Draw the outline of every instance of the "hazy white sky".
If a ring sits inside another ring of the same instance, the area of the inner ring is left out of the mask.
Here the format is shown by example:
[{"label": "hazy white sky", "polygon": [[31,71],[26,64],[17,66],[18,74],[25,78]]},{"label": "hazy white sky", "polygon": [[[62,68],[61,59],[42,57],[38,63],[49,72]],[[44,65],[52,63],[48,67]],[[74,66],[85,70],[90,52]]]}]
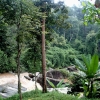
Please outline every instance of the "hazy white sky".
[{"label": "hazy white sky", "polygon": [[[66,5],[72,7],[70,6],[76,5],[76,6],[80,5],[80,1],[82,0],[78,1],[80,0],[54,0],[56,4],[58,1],[64,1],[64,2]],[[87,0],[89,1],[93,3],[94,3],[95,0]]]}]

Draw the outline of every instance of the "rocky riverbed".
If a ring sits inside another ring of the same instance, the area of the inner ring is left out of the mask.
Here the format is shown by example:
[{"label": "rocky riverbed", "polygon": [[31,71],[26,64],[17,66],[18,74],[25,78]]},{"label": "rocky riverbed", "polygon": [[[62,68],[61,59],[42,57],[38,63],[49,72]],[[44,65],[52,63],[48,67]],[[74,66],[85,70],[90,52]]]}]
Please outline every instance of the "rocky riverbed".
[{"label": "rocky riverbed", "polygon": [[[17,74],[13,73],[2,73],[4,74],[0,74],[0,96],[5,97],[9,97],[17,93],[18,89],[17,87],[18,83],[18,79]],[[21,84],[22,88],[21,86],[22,92],[32,91],[30,90],[35,90],[35,82],[31,80],[27,80],[24,76],[28,76],[29,73],[25,72],[27,73],[21,73],[21,78],[20,76],[21,82]],[[42,90],[42,88],[39,83],[36,83],[38,89],[41,90]]]},{"label": "rocky riverbed", "polygon": [[[18,79],[17,74],[10,72],[8,73],[6,73],[0,74],[0,96],[4,97],[5,98],[9,97],[17,93],[18,91]],[[35,87],[36,87],[40,90],[42,90],[42,83],[43,85],[42,80],[42,74],[38,73],[40,72],[33,73],[35,74],[24,72],[26,73],[21,73],[20,77],[21,83],[21,88],[22,92],[26,92],[28,91],[35,90]],[[71,82],[66,78],[65,77],[60,71],[56,70],[52,70],[54,69],[47,71],[46,76],[46,78],[50,81],[51,81],[56,87],[58,83],[62,80],[63,80],[63,83],[61,84],[66,84],[66,82],[71,84]],[[62,88],[57,88],[53,89],[51,85],[47,82],[47,90],[50,92],[54,90],[57,90],[58,92],[67,94],[68,91],[70,91],[70,88],[66,87]],[[37,81],[35,86],[35,79]]]}]

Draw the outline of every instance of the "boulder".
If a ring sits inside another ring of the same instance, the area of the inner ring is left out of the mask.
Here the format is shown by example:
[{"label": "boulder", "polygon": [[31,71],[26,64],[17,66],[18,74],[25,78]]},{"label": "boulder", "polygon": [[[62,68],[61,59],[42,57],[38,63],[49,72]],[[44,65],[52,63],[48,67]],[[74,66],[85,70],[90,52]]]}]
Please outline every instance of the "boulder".
[{"label": "boulder", "polygon": [[[60,79],[56,79],[47,77],[46,78],[56,86],[61,80]],[[43,88],[42,83],[43,85],[42,80],[42,75],[37,78],[37,81]],[[47,88],[52,88],[52,87],[46,80],[47,86]],[[64,82],[63,84],[65,84]]]},{"label": "boulder", "polygon": [[[54,84],[54,86],[58,86],[56,85],[62,80],[51,78],[47,78],[48,80]],[[47,86],[48,88],[52,88],[52,87],[47,81]],[[63,84],[65,84],[64,81]]]},{"label": "boulder", "polygon": [[53,78],[56,79],[63,79],[64,78],[61,72],[57,70],[49,70],[51,71],[47,71],[46,76],[47,77]]},{"label": "boulder", "polygon": [[46,77],[53,78],[53,76],[51,72],[49,70],[46,74]]},{"label": "boulder", "polygon": [[71,88],[65,87],[63,88],[47,88],[47,90],[48,92],[57,91],[60,93],[67,94],[70,90],[71,92]]},{"label": "boulder", "polygon": [[77,68],[74,66],[68,66],[67,69],[70,73],[71,72],[77,71]]},{"label": "boulder", "polygon": [[36,76],[34,74],[30,73],[27,75],[31,78],[34,78]]},{"label": "boulder", "polygon": [[[5,98],[13,96],[13,95],[18,93],[18,85],[17,84],[13,84],[13,85],[9,83],[1,85],[0,86],[0,96],[4,97]],[[21,87],[22,92],[28,91],[27,90],[27,88]]]},{"label": "boulder", "polygon": [[34,78],[33,76],[32,81],[37,81],[38,76],[39,78],[40,72],[36,72],[34,75]]},{"label": "boulder", "polygon": [[37,81],[42,87],[42,74],[41,74],[37,77]]},{"label": "boulder", "polygon": [[27,76],[24,76],[26,79],[31,80],[31,78]]}]

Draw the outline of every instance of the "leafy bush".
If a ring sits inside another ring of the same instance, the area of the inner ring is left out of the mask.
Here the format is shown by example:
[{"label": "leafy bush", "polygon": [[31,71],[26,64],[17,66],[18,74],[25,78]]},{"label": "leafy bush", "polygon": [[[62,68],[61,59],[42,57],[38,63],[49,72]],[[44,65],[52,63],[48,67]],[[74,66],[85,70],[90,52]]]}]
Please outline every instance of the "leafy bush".
[{"label": "leafy bush", "polygon": [[8,61],[6,53],[5,55],[4,52],[0,50],[0,70],[1,68],[0,73],[4,72],[9,71]]},{"label": "leafy bush", "polygon": [[15,60],[13,56],[11,57],[7,57],[7,56],[4,52],[0,50],[0,70],[1,68],[0,73],[11,71],[16,71],[16,64]]},{"label": "leafy bush", "polygon": [[76,73],[74,72],[73,74],[72,72],[69,78],[70,81],[71,79],[72,84],[70,85],[71,87],[71,92],[68,94],[72,94],[76,95],[80,92],[83,92],[83,87],[82,89],[84,81],[82,77]]},{"label": "leafy bush", "polygon": [[74,59],[79,55],[77,51],[75,49],[71,48],[71,47],[67,49],[63,49],[58,47],[50,47],[48,51],[47,49],[46,55],[47,61],[47,67],[58,68],[63,68],[71,64],[74,64],[75,62],[75,60]]},{"label": "leafy bush", "polygon": [[93,55],[92,58],[89,54],[88,56],[83,56],[83,62],[82,62],[77,59],[75,59],[77,66],[78,69],[84,73],[85,74],[80,76],[85,80],[83,81],[85,81],[83,85],[84,93],[85,96],[89,98],[91,98],[96,97],[97,91],[96,85],[95,84],[95,80],[97,80],[98,79],[100,75],[99,70],[100,70],[99,63],[99,59],[98,55]]}]

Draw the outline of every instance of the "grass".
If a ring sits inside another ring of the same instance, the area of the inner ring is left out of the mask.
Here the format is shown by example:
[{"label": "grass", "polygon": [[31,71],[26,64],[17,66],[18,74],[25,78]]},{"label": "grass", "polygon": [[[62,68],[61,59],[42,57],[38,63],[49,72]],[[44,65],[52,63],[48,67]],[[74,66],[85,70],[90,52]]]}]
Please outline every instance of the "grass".
[{"label": "grass", "polygon": [[[77,97],[70,95],[63,94],[56,92],[52,92],[48,93],[50,92],[46,93],[42,93],[41,91],[35,90],[37,91],[34,91],[23,93],[22,98],[23,96],[23,100],[100,100],[100,99],[88,99],[84,98],[82,99],[78,99]],[[19,96],[17,95],[15,95],[9,98],[4,99],[0,98],[0,100],[19,100]]]}]

